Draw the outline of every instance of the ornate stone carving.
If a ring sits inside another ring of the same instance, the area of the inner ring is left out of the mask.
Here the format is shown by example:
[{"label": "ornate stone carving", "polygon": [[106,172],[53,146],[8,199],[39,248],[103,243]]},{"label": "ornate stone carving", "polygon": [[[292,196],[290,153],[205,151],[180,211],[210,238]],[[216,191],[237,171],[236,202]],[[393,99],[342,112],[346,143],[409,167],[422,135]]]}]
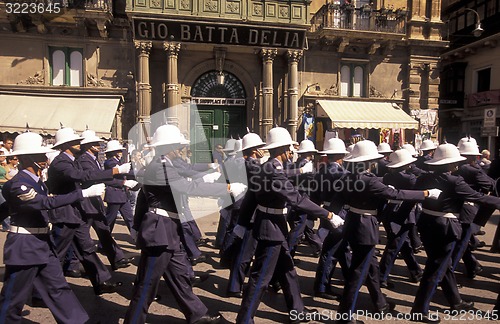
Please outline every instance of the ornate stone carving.
[{"label": "ornate stone carving", "polygon": [[263,60],[265,61],[269,60],[273,61],[277,54],[277,49],[273,49],[263,48],[260,53]]},{"label": "ornate stone carving", "polygon": [[167,53],[170,56],[178,56],[179,53],[181,48],[181,44],[180,43],[170,42],[164,42],[163,44],[163,48]]},{"label": "ornate stone carving", "polygon": [[324,92],[325,95],[336,96],[338,96],[338,88],[337,84],[333,84],[329,87],[331,88],[326,89]]},{"label": "ornate stone carving", "polygon": [[44,70],[43,70],[35,73],[34,76],[31,76],[29,77],[24,81],[19,82],[18,84],[22,84],[39,85],[43,85],[45,82],[44,74],[45,74]]},{"label": "ornate stone carving", "polygon": [[373,97],[382,98],[385,96],[373,86],[370,86],[369,93],[370,91],[369,97]]},{"label": "ornate stone carving", "polygon": [[284,18],[288,18],[289,16],[289,8],[287,7],[281,7],[279,11],[279,17]]},{"label": "ornate stone carving", "polygon": [[190,1],[188,0],[181,0],[180,5],[181,9],[186,9],[184,10],[190,9]]},{"label": "ornate stone carving", "polygon": [[263,7],[262,4],[254,4],[253,9],[253,14],[257,16],[261,16],[262,14]]},{"label": "ornate stone carving", "polygon": [[151,6],[155,8],[160,8],[160,0],[151,0]]},{"label": "ornate stone carving", "polygon": [[213,12],[217,12],[218,6],[218,1],[216,0],[206,0],[205,3],[205,10],[208,11]]},{"label": "ornate stone carving", "polygon": [[287,50],[286,55],[287,58],[289,62],[298,62],[301,58],[303,54],[303,52],[299,50]]},{"label": "ornate stone carving", "polygon": [[240,4],[237,2],[228,2],[226,6],[226,11],[232,13],[238,13],[240,9]]},{"label": "ornate stone carving", "polygon": [[151,51],[152,47],[152,42],[148,41],[135,41],[134,44],[136,49],[142,54],[144,54],[149,55]]},{"label": "ornate stone carving", "polygon": [[104,87],[105,85],[103,81],[99,79],[94,75],[90,73],[87,73],[87,85],[91,87]]}]

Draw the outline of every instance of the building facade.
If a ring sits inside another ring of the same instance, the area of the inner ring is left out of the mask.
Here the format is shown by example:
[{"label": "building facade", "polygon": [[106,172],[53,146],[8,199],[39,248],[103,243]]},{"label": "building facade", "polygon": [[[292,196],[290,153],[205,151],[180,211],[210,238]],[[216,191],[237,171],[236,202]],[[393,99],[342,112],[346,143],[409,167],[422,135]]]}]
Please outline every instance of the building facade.
[{"label": "building facade", "polygon": [[[437,113],[439,93],[439,55],[447,43],[442,40],[443,23],[440,18],[440,2],[428,0],[370,2],[366,1],[252,0],[84,0],[60,2],[60,12],[49,12],[49,2],[45,3],[44,12],[23,13],[20,1],[18,11],[12,10],[12,3],[0,2],[0,38],[5,45],[0,50],[0,64],[5,72],[0,75],[0,101],[3,96],[21,108],[21,96],[64,98],[99,99],[108,106],[106,117],[114,110],[115,116],[109,123],[108,137],[126,138],[133,137],[144,143],[157,125],[166,122],[178,125],[191,141],[195,160],[208,161],[214,145],[231,137],[242,137],[248,129],[264,136],[273,125],[286,126],[296,139],[313,138],[320,147],[328,130],[348,140],[357,136],[390,142],[395,145],[413,141],[415,132],[437,137]],[[93,129],[92,120],[100,118],[94,113],[84,119],[86,104],[80,103],[80,119],[70,119],[64,107],[52,113],[57,121],[81,131],[84,123]],[[34,128],[50,134],[58,127],[43,125]],[[354,111],[343,120],[338,116],[347,111]],[[6,131],[19,130],[23,125],[11,126]],[[55,105],[40,99],[41,107]],[[31,107],[24,107],[27,123]],[[366,120],[371,113],[381,120]],[[104,121],[99,127],[106,128]]]}]

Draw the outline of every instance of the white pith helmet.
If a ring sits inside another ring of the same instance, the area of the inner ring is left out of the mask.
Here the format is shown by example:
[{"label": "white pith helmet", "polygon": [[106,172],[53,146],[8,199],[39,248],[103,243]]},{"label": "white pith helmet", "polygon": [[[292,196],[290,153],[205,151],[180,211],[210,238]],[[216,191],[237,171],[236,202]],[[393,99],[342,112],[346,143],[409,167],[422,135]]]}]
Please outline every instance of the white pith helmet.
[{"label": "white pith helmet", "polygon": [[414,157],[418,156],[418,154],[415,149],[413,145],[411,144],[403,144],[401,148],[406,150]]},{"label": "white pith helmet", "polygon": [[444,165],[458,162],[466,160],[466,157],[461,156],[459,151],[457,147],[451,144],[442,144],[437,147],[432,159],[424,162],[425,164],[432,165]]},{"label": "white pith helmet", "polygon": [[302,141],[301,142],[297,151],[295,152],[300,154],[304,153],[307,153],[312,152],[310,153],[315,153],[319,152],[316,149],[314,143],[310,140],[306,139]]},{"label": "white pith helmet", "polygon": [[82,131],[81,137],[84,139],[79,143],[82,145],[92,143],[97,143],[102,142],[104,141],[97,136],[96,135],[95,131],[87,129],[83,133]]},{"label": "white pith helmet", "polygon": [[346,154],[350,153],[346,149],[344,141],[338,138],[330,138],[324,145],[324,150],[319,152],[319,153],[324,154]]},{"label": "white pith helmet", "polygon": [[393,151],[388,143],[382,142],[377,147],[378,153],[384,154],[387,153],[392,153]]},{"label": "white pith helmet", "polygon": [[363,162],[383,158],[383,155],[378,153],[376,144],[369,140],[362,140],[355,144],[352,152],[349,157],[345,158],[344,161],[349,162]]},{"label": "white pith helmet", "polygon": [[284,146],[297,145],[298,143],[297,142],[292,140],[290,133],[285,128],[279,127],[275,127],[268,131],[266,140],[266,144],[267,145],[262,148],[267,150],[276,148]]},{"label": "white pith helmet", "polygon": [[227,140],[223,149],[224,152],[229,152],[234,151],[234,147],[237,140],[232,138],[231,138]]},{"label": "white pith helmet", "polygon": [[173,145],[175,144],[180,145],[183,140],[180,130],[177,126],[173,125],[163,125],[158,127],[153,135],[150,145],[150,147],[156,147],[164,145]]},{"label": "white pith helmet", "polygon": [[26,132],[17,136],[14,141],[13,152],[5,155],[10,156],[24,155],[39,154],[44,154],[48,153],[57,152],[47,147],[42,145],[43,143],[43,138],[38,134],[30,132]]},{"label": "white pith helmet", "polygon": [[461,144],[465,142],[470,142],[474,144],[475,145],[477,145],[477,142],[474,138],[470,137],[465,137],[460,139],[457,145],[457,147],[460,147]]},{"label": "white pith helmet", "polygon": [[468,156],[478,156],[482,155],[479,151],[479,149],[477,145],[475,143],[471,142],[462,142],[458,148],[458,149],[461,155]]},{"label": "white pith helmet", "polygon": [[107,153],[115,151],[121,151],[126,149],[120,144],[121,143],[117,140],[111,140],[107,143],[105,153]]},{"label": "white pith helmet", "polygon": [[353,149],[354,149],[355,144],[353,144],[349,145],[346,149],[347,153],[348,152],[344,159],[345,160],[347,158],[351,157]]},{"label": "white pith helmet", "polygon": [[408,150],[402,149],[400,149],[390,154],[389,158],[390,162],[386,166],[389,168],[398,168],[412,163],[416,161],[417,160],[414,156],[413,158],[411,154]]},{"label": "white pith helmet", "polygon": [[436,144],[431,140],[429,139],[423,141],[421,147],[420,145],[420,150],[423,151],[433,150],[437,148]]},{"label": "white pith helmet", "polygon": [[181,138],[180,143],[182,145],[189,145],[190,143],[190,141],[186,139],[186,138],[181,132],[180,137]]},{"label": "white pith helmet", "polygon": [[73,129],[68,127],[62,127],[56,132],[55,139],[56,143],[54,144],[53,148],[58,148],[63,144],[76,141],[80,142],[83,138],[77,135]]},{"label": "white pith helmet", "polygon": [[265,143],[264,143],[259,135],[255,133],[247,133],[247,134],[243,136],[242,143],[242,149],[243,151],[251,148],[258,148],[263,146],[267,144]]}]

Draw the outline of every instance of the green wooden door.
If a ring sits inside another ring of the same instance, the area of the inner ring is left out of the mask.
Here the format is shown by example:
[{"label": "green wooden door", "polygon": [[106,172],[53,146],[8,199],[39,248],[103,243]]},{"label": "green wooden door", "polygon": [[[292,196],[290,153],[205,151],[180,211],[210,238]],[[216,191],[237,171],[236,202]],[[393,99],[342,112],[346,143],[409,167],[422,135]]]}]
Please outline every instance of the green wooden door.
[{"label": "green wooden door", "polygon": [[192,109],[191,114],[191,148],[193,155],[194,162],[207,163],[212,162],[212,153],[215,148],[215,145],[219,144],[224,145],[228,138],[234,138],[243,137],[246,133],[246,112],[245,107],[235,106],[237,107],[225,106],[202,106],[198,105],[196,109]]}]

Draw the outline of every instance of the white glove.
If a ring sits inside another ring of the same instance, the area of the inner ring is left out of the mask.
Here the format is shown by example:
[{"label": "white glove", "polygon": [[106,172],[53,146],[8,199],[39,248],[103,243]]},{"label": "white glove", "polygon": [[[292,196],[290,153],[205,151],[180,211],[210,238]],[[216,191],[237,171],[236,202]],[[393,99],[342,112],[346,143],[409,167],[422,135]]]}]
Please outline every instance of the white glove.
[{"label": "white glove", "polygon": [[427,190],[428,192],[428,197],[426,198],[434,199],[438,199],[442,191],[439,189],[431,189]]},{"label": "white glove", "polygon": [[241,194],[246,190],[247,186],[241,183],[231,183],[230,186],[230,191],[233,195],[235,197],[239,196]]},{"label": "white glove", "polygon": [[105,185],[102,183],[98,184],[95,184],[86,189],[82,189],[82,194],[84,198],[91,197],[102,196],[100,195],[104,194],[105,189]]},{"label": "white glove", "polygon": [[343,219],[339,216],[333,213],[333,217],[330,220],[330,222],[334,228],[337,228],[343,225],[344,225],[344,219]]},{"label": "white glove", "polygon": [[219,164],[217,163],[210,163],[209,162],[208,167],[215,170],[219,168]]},{"label": "white glove", "polygon": [[125,186],[131,189],[135,187],[136,185],[137,187],[138,182],[134,180],[125,180],[124,185]]},{"label": "white glove", "polygon": [[243,238],[244,234],[245,234],[246,228],[238,224],[234,227],[233,232],[237,237],[242,238]]},{"label": "white glove", "polygon": [[203,181],[207,183],[213,183],[220,178],[221,174],[220,172],[215,172],[207,174],[202,177]]},{"label": "white glove", "polygon": [[312,173],[313,171],[313,163],[311,162],[307,162],[301,169],[300,167],[301,173]]},{"label": "white glove", "polygon": [[131,164],[129,163],[124,163],[124,164],[117,166],[116,166],[118,170],[118,173],[123,174],[129,173],[129,172],[131,168]]},{"label": "white glove", "polygon": [[390,185],[387,186],[392,189],[396,189],[394,186]]}]

